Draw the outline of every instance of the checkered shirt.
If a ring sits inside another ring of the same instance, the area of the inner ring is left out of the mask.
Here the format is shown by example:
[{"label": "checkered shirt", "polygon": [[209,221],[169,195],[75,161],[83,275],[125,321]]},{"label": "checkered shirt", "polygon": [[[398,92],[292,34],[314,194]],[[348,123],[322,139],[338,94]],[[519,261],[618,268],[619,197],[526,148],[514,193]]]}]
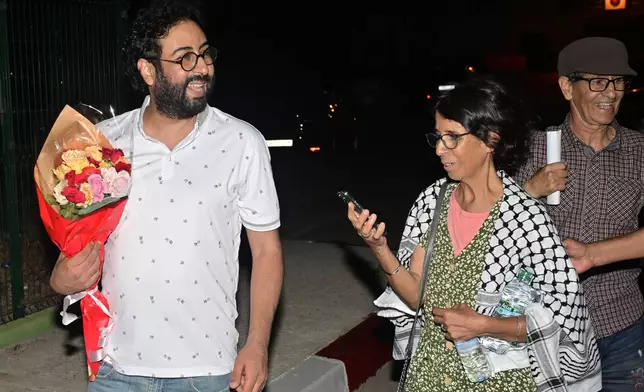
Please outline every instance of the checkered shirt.
[{"label": "checkered shirt", "polygon": [[[568,164],[568,177],[565,191],[561,192],[560,205],[546,206],[557,227],[562,239],[571,238],[585,243],[589,243],[628,234],[638,229],[638,216],[644,204],[644,134],[621,126],[616,121],[612,124],[616,131],[616,136],[607,147],[597,152],[580,141],[572,132],[568,116],[560,127],[549,127],[546,131],[562,129],[561,151],[562,161]],[[585,293],[594,328],[598,338],[610,336],[628,327],[641,318],[644,311],[644,301],[638,285],[638,277],[641,271],[640,260],[631,260],[592,269],[582,276]],[[515,179],[522,185],[540,168],[546,164],[546,132],[534,132],[529,161],[519,170]]]}]

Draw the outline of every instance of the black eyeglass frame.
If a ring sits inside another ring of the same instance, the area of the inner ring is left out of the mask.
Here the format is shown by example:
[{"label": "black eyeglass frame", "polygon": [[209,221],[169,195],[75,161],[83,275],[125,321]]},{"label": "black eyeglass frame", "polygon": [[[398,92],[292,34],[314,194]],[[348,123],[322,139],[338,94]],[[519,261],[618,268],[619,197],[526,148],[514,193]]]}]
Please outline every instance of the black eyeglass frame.
[{"label": "black eyeglass frame", "polygon": [[[587,78],[579,76],[568,77],[573,82],[584,81],[588,82],[589,90],[595,92],[602,92],[607,90],[609,85],[612,83],[615,91],[625,91],[629,89],[632,81],[630,77],[619,77],[611,79],[604,77],[599,77]],[[606,82],[603,88],[597,88],[593,89],[592,85],[595,80],[601,80]],[[622,88],[618,88],[617,83],[621,80],[624,84]]]},{"label": "black eyeglass frame", "polygon": [[[452,150],[458,147],[458,143],[460,138],[473,133],[469,132],[459,134],[447,133],[440,136],[431,132],[425,133],[425,136],[427,141],[430,146],[434,148],[436,147],[439,141],[442,141],[443,145],[448,149]],[[445,141],[445,140],[450,140],[454,143],[453,147],[450,147]],[[448,137],[448,139],[443,138]]]},{"label": "black eyeglass frame", "polygon": [[[155,60],[167,62],[176,64],[180,65],[184,71],[189,72],[193,70],[197,65],[200,58],[203,58],[205,64],[209,66],[214,64],[218,56],[219,52],[215,47],[208,47],[204,52],[200,54],[193,52],[187,52],[182,55],[180,59],[176,60],[163,59],[159,57],[143,57],[147,60]],[[183,60],[186,60],[187,56],[194,56],[192,67],[186,67]],[[206,54],[210,54],[211,62],[209,63],[206,59]],[[209,52],[213,52],[214,50],[214,55]]]}]

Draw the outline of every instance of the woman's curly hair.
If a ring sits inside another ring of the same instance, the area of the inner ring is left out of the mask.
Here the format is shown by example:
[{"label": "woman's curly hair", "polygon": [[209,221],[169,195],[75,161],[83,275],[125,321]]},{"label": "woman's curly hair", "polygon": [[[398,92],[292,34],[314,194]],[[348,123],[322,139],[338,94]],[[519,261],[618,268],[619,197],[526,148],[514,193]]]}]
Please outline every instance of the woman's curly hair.
[{"label": "woman's curly hair", "polygon": [[122,51],[125,64],[125,73],[132,86],[137,90],[146,93],[148,87],[141,76],[137,66],[138,60],[142,58],[158,58],[161,54],[161,48],[158,41],[166,36],[172,27],[184,21],[193,21],[204,30],[204,23],[197,5],[184,0],[152,0],[148,6],[141,8],[132,24],[129,35],[125,40]]},{"label": "woman's curly hair", "polygon": [[[445,118],[459,123],[468,131],[494,149],[493,160],[497,170],[504,170],[510,175],[514,175],[527,159],[532,132],[536,129],[534,121],[529,121],[522,103],[517,97],[513,96],[503,84],[489,77],[472,79],[467,81],[444,94],[436,104],[436,111]],[[498,135],[498,144],[492,136],[491,133]]]}]

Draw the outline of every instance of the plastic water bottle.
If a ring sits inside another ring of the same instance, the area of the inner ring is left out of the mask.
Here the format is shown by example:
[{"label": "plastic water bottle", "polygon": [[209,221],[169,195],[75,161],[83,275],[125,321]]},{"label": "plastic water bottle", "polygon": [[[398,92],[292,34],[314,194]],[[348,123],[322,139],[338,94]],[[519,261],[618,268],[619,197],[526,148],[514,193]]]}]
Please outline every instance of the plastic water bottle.
[{"label": "plastic water bottle", "polygon": [[[538,302],[540,298],[539,292],[532,288],[531,285],[534,275],[522,268],[513,281],[508,284],[503,290],[501,299],[491,316],[496,317],[511,317],[522,316],[525,312],[526,307],[533,302]],[[511,346],[510,342],[500,339],[487,336],[479,338],[480,344],[488,350],[500,354],[505,354]]]},{"label": "plastic water bottle", "polygon": [[455,347],[462,363],[467,378],[472,382],[481,382],[487,380],[490,376],[490,366],[484,353],[483,353],[479,344],[478,338],[474,338],[466,341],[459,341],[455,342]]}]

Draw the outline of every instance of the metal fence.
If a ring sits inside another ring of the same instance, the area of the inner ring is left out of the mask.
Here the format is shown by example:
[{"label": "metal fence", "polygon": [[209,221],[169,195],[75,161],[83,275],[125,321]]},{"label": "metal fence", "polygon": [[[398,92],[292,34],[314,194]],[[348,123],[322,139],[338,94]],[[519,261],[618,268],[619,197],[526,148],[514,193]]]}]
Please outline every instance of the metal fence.
[{"label": "metal fence", "polygon": [[0,271],[0,325],[56,304],[61,299],[49,288],[49,277],[58,253],[45,231],[40,220],[33,178],[33,170],[39,151],[59,113],[66,104],[73,105],[82,102],[93,105],[110,104],[119,108],[121,83],[120,48],[127,17],[127,3],[123,0],[66,1],[36,0],[0,0]]}]

